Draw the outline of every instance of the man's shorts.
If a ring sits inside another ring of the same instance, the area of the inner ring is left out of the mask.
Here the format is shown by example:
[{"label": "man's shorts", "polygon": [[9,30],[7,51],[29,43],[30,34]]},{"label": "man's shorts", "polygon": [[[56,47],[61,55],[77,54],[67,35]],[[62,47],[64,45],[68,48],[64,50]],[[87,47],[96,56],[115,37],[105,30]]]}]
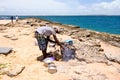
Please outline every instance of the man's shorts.
[{"label": "man's shorts", "polygon": [[48,41],[43,35],[39,34],[36,30],[35,35],[36,40],[37,38],[38,45],[40,50],[44,50],[48,47],[47,46]]}]

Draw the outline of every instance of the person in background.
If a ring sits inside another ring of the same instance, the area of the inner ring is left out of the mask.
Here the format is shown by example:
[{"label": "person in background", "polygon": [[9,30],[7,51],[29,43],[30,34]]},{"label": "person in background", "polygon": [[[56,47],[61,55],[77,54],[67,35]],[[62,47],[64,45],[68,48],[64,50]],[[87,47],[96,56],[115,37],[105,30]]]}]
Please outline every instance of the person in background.
[{"label": "person in background", "polygon": [[12,15],[10,18],[11,20],[12,25],[13,23],[13,21],[14,17]]},{"label": "person in background", "polygon": [[16,20],[17,23],[19,18],[16,14],[16,18],[15,16]]},{"label": "person in background", "polygon": [[[56,33],[54,29],[50,27],[46,26],[44,26],[37,28],[35,31],[35,37],[37,40],[39,48],[42,52],[43,56],[43,58],[44,60],[47,56],[47,52],[46,54],[47,49],[48,41],[55,43],[57,43],[63,50],[63,47],[59,41],[56,36]],[[52,34],[55,41],[51,40],[50,41],[50,37]]]}]

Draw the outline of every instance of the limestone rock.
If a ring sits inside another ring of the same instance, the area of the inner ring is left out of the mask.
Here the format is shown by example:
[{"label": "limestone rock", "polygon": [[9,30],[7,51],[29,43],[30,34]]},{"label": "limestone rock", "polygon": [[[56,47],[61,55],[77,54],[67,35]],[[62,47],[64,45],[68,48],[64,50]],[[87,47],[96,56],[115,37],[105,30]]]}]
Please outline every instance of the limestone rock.
[{"label": "limestone rock", "polygon": [[0,26],[0,32],[2,30],[6,30],[8,28],[4,26]]},{"label": "limestone rock", "polygon": [[0,54],[5,54],[6,55],[12,51],[12,48],[8,47],[0,47]]},{"label": "limestone rock", "polygon": [[9,35],[4,35],[4,37],[9,38],[11,38],[15,36],[14,34],[7,34]]},{"label": "limestone rock", "polygon": [[18,38],[16,37],[12,37],[9,39],[14,40],[18,40]]},{"label": "limestone rock", "polygon": [[5,35],[3,36],[12,40],[18,40],[18,38],[13,34],[7,34],[9,35]]},{"label": "limestone rock", "polygon": [[22,72],[24,69],[26,67],[18,64],[14,64],[16,65],[12,65],[6,69],[6,74],[11,77],[16,76]]},{"label": "limestone rock", "polygon": [[115,53],[117,54],[107,53],[105,53],[106,58],[111,61],[113,61],[119,63],[120,63],[120,54]]}]

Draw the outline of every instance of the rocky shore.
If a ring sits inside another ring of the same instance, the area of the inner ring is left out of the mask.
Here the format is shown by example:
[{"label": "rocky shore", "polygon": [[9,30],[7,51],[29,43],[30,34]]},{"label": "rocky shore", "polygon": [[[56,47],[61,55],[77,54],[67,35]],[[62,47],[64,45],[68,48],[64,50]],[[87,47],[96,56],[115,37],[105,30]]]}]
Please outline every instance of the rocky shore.
[{"label": "rocky shore", "polygon": [[[77,26],[69,25],[65,25],[60,23],[48,21],[47,20],[31,18],[26,18],[28,19],[23,19],[13,23],[9,22],[5,24],[0,24],[0,47],[11,47],[13,48],[11,53],[7,55],[0,54],[0,80],[119,80],[120,78],[120,35],[111,34],[94,31],[80,28]],[[58,39],[62,42],[66,40],[66,39],[70,39],[73,40],[73,45],[75,46],[76,50],[76,58],[67,62],[59,61],[55,61],[55,63],[57,67],[57,73],[53,74],[49,74],[44,67],[42,62],[36,59],[42,55],[41,51],[37,48],[39,47],[35,45],[34,31],[37,27],[46,25],[46,24],[59,29],[60,32],[58,33],[57,34]],[[19,67],[15,65],[20,65]],[[11,69],[11,65],[12,67],[12,72]],[[12,76],[9,75],[13,74],[12,75]]]}]

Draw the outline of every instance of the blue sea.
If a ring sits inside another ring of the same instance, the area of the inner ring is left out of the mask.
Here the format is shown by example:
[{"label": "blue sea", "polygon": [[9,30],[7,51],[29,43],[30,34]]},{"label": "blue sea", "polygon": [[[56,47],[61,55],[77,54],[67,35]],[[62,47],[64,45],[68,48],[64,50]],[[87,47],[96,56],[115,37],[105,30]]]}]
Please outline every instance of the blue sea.
[{"label": "blue sea", "polygon": [[[97,31],[102,32],[104,32],[114,34],[120,34],[120,16],[19,16],[19,18],[23,18],[21,19],[31,17],[36,18],[40,18],[51,21],[60,23],[65,24],[73,25],[78,26],[81,28],[83,28]],[[0,19],[8,19],[11,17],[9,16],[0,16]]]}]

